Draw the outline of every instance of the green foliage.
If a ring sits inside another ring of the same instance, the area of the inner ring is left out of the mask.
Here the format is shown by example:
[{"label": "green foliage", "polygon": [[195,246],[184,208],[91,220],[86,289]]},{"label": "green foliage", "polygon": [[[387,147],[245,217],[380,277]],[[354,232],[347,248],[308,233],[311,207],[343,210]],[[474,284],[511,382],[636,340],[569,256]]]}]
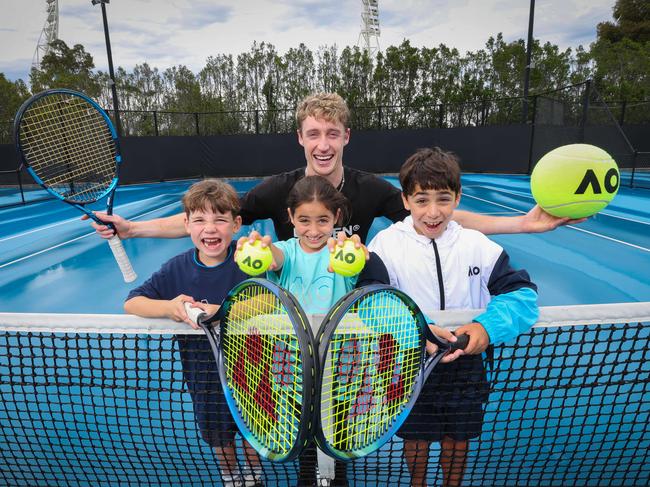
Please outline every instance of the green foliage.
[{"label": "green foliage", "polygon": [[620,101],[647,100],[650,96],[650,3],[646,0],[617,0],[613,9],[615,22],[606,22],[598,24],[598,40],[592,44],[590,54],[595,66],[594,79],[597,87],[604,97]]},{"label": "green foliage", "polygon": [[650,2],[647,0],[617,0],[613,9],[613,16],[616,22],[605,22],[598,24],[597,28],[598,34],[598,41],[607,41],[611,43],[616,43],[626,39],[637,42],[644,43],[650,41]]},{"label": "green foliage", "polygon": [[[283,132],[295,130],[294,111],[297,102],[309,93],[318,91],[339,92],[352,109],[352,124],[355,128],[446,127],[474,125],[520,123],[526,46],[523,39],[507,42],[499,32],[487,41],[483,49],[463,54],[443,44],[436,47],[413,47],[407,39],[397,46],[390,46],[373,57],[357,47],[322,46],[314,52],[302,44],[280,55],[271,43],[254,42],[250,50],[236,56],[217,54],[208,58],[204,67],[196,75],[185,65],[173,66],[161,71],[144,63],[128,71],[118,67],[116,75],[124,132],[131,135],[177,134],[211,134],[254,132]],[[647,0],[617,0],[613,9],[614,22],[599,23],[597,41],[587,50],[581,46],[564,50],[548,42],[533,41],[530,77],[530,94],[543,93],[593,78],[599,91],[607,100],[650,100],[650,5]],[[66,87],[83,91],[99,99],[101,106],[113,107],[108,74],[94,71],[92,56],[79,44],[70,48],[62,41],[54,41],[51,52],[43,58],[41,69],[32,71],[30,78],[34,92],[53,87]],[[0,77],[0,120],[12,115],[17,103],[29,95],[23,82],[11,83]],[[548,102],[579,106],[580,98],[577,89],[551,94]]]},{"label": "green foliage", "polygon": [[594,81],[602,96],[608,99],[620,101],[645,100],[650,99],[650,42],[641,43],[628,39],[623,39],[615,44],[608,41],[599,41],[593,45],[591,54],[597,67],[594,77]]},{"label": "green foliage", "polygon": [[41,61],[40,69],[31,69],[30,80],[33,92],[38,92],[52,88],[68,88],[84,92],[92,97],[97,97],[100,92],[100,87],[97,74],[92,71],[95,67],[92,57],[81,44],[76,44],[70,49],[63,40],[55,40],[50,45],[51,49],[49,53],[44,56]]},{"label": "green foliage", "polygon": [[29,91],[24,82],[20,80],[13,82],[7,80],[4,74],[0,72],[0,143],[10,143],[12,135],[12,121],[19,107],[30,95]]}]

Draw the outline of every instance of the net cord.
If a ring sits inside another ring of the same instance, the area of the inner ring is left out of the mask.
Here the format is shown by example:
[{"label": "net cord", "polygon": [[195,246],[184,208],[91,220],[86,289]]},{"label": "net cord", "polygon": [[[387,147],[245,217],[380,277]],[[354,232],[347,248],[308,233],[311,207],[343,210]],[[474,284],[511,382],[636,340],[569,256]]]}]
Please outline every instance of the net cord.
[{"label": "net cord", "polygon": [[[204,331],[192,329],[189,325],[166,319],[143,318],[131,315],[119,314],[77,314],[55,313],[0,313],[0,330],[6,331],[56,333],[139,334],[168,334],[201,335]],[[613,324],[636,322],[650,322],[650,302],[633,302],[605,304],[540,307],[540,314],[535,327],[552,327],[590,325],[602,323]],[[424,313],[440,326],[453,329],[469,322],[485,310],[449,310]],[[317,330],[324,315],[307,315],[313,329]]]}]

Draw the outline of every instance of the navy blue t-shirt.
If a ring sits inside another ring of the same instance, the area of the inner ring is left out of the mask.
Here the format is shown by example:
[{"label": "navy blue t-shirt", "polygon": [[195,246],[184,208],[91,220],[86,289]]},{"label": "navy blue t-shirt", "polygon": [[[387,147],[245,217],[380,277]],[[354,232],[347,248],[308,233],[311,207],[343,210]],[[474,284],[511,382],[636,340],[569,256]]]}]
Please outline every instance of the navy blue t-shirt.
[{"label": "navy blue t-shirt", "polygon": [[229,248],[227,258],[219,265],[212,267],[207,267],[198,260],[196,249],[191,249],[169,260],[144,283],[130,292],[127,299],[138,296],[142,296],[152,299],[171,300],[182,294],[190,296],[196,301],[202,301],[212,304],[220,304],[232,287],[249,277],[239,269],[233,258],[236,245],[234,241]]},{"label": "navy blue t-shirt", "polygon": [[[231,416],[221,388],[217,366],[208,340],[205,335],[185,335],[179,334],[176,338],[181,359],[183,372],[188,391],[191,395],[195,416],[201,436],[212,447],[232,446],[237,428]],[[196,300],[220,305],[232,287],[249,277],[239,269],[234,260],[235,242],[229,247],[227,259],[215,267],[207,267],[198,260],[196,248],[191,249],[169,260],[144,283],[130,292],[127,299],[142,296],[152,299],[171,300],[182,294],[190,296]]]}]

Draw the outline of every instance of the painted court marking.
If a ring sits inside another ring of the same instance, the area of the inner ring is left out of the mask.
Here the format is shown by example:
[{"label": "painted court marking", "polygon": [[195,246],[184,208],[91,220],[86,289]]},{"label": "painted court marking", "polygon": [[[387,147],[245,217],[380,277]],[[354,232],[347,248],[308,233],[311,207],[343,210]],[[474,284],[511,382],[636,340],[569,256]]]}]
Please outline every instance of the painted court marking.
[{"label": "painted court marking", "polygon": [[[47,248],[8,262],[0,264],[0,269],[50,251],[71,243],[75,242],[83,238],[90,236],[95,235],[94,231],[69,240],[68,240]],[[26,235],[34,232],[39,231],[72,221],[78,221],[78,217],[73,219],[69,220],[30,231],[1,240],[0,242],[22,235]],[[138,215],[132,218],[132,220],[136,220],[150,214],[169,207],[178,205],[178,202],[174,202]],[[142,200],[127,204],[121,206],[123,207],[142,202]]]},{"label": "painted court marking", "polygon": [[[650,248],[647,248],[602,234],[591,231],[572,225],[566,225],[565,228],[570,228],[580,232],[627,246],[646,252],[650,252]],[[510,210],[524,215],[527,212],[498,203],[486,199],[471,195],[463,194],[463,197],[466,197],[474,199]],[[628,219],[626,220],[646,225],[649,223]],[[619,218],[614,215],[607,214],[605,215],[610,216],[613,218]],[[495,188],[489,188],[495,190]],[[508,192],[504,190],[503,192]]]}]

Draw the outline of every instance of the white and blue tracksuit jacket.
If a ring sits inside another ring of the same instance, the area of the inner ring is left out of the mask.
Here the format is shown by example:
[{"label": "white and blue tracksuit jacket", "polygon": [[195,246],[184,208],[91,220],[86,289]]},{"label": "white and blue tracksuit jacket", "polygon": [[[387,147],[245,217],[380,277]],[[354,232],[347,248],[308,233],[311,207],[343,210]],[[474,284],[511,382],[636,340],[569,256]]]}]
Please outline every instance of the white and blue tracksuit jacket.
[{"label": "white and blue tracksuit jacket", "polygon": [[510,267],[508,254],[497,244],[478,231],[463,228],[455,222],[450,222],[446,230],[438,239],[432,240],[417,233],[410,216],[378,233],[368,246],[369,250],[378,254],[387,268],[391,285],[403,291],[413,299],[423,311],[451,309],[470,309],[487,308],[484,312],[475,317],[473,321],[481,323],[488,333],[491,345],[497,345],[515,338],[534,324],[538,316],[537,289],[525,270],[515,270]]}]

